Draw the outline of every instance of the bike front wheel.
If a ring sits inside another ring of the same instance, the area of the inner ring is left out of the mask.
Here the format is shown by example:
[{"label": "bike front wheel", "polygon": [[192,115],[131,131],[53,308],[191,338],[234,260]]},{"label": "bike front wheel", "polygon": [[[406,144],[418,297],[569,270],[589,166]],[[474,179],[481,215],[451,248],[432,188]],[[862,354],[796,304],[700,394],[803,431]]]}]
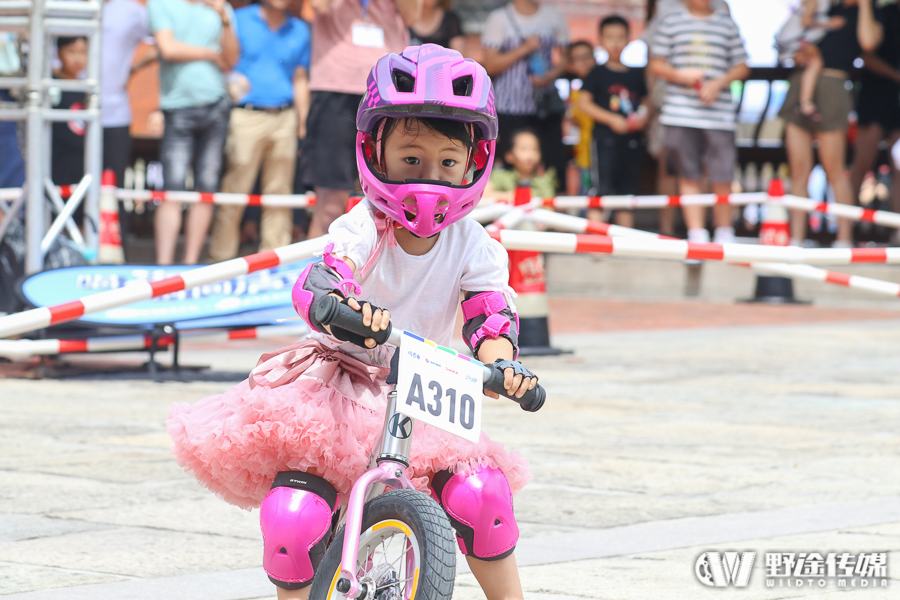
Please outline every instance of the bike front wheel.
[{"label": "bike front wheel", "polygon": [[[452,596],[456,571],[455,537],[448,519],[442,508],[432,499],[423,493],[411,490],[396,490],[378,496],[365,505],[355,576],[371,590],[374,586],[373,600],[449,600]],[[346,600],[345,596],[337,590],[341,567],[341,557],[345,531],[342,527],[328,548],[316,574],[310,595],[311,600]]]}]

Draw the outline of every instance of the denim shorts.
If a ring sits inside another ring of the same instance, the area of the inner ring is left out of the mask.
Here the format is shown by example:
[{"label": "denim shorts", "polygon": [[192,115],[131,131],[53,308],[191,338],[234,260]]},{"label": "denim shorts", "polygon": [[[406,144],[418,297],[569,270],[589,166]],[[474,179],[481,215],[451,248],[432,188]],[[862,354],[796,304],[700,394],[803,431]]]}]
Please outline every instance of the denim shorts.
[{"label": "denim shorts", "polygon": [[170,191],[182,191],[186,189],[186,178],[189,166],[193,166],[194,190],[209,193],[217,192],[222,169],[224,148],[228,132],[231,103],[227,97],[213,104],[195,107],[169,110],[164,111],[165,129],[161,142],[160,155],[163,171],[164,189]]}]

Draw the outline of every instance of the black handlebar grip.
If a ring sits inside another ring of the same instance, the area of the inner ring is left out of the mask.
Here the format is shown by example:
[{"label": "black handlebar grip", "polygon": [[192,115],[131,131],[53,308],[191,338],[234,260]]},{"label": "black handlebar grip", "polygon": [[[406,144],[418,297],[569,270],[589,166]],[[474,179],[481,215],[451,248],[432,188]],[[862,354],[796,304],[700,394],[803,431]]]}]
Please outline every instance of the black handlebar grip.
[{"label": "black handlebar grip", "polygon": [[526,391],[522,398],[517,398],[507,392],[504,386],[504,374],[502,370],[491,364],[488,364],[484,366],[490,370],[490,377],[484,384],[483,388],[492,391],[519,403],[522,409],[529,412],[536,412],[542,407],[546,399],[546,392],[538,383],[533,389]]},{"label": "black handlebar grip", "polygon": [[320,300],[315,311],[315,319],[324,326],[335,327],[366,338],[373,338],[379,346],[389,339],[392,329],[392,323],[384,330],[374,331],[363,324],[363,315],[361,311],[357,311],[342,302],[334,296],[328,295]]}]

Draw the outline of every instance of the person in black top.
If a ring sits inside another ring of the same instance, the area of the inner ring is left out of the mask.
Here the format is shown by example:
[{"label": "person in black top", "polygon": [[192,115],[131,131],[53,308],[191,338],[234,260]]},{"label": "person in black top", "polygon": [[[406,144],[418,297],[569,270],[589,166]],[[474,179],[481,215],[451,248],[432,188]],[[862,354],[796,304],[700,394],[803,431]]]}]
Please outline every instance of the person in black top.
[{"label": "person in black top", "polygon": [[[785,140],[791,174],[791,192],[799,196],[808,196],[807,183],[814,163],[812,154],[813,140],[818,141],[818,155],[826,176],[834,191],[836,201],[843,204],[853,204],[851,185],[846,173],[846,133],[852,101],[845,84],[854,62],[863,52],[874,51],[882,41],[882,27],[876,18],[872,0],[843,0],[833,4],[829,11],[829,17],[841,16],[845,22],[843,27],[829,31],[818,44],[824,66],[815,88],[814,101],[819,117],[814,121],[799,110],[799,93],[801,70],[792,76],[789,90],[779,114],[786,122]],[[806,236],[808,214],[795,209],[791,214],[791,244],[802,244]],[[852,222],[846,219],[839,219],[838,234],[834,247],[852,247]]]},{"label": "person in black top", "polygon": [[[858,199],[860,189],[867,172],[872,168],[879,151],[879,142],[886,139],[890,148],[900,137],[900,69],[900,4],[893,3],[882,6],[879,17],[884,31],[884,38],[877,51],[864,53],[865,68],[862,72],[857,103],[858,129],[854,145],[854,158],[851,173],[851,181],[854,199]],[[900,211],[900,178],[894,169],[894,179],[891,186],[891,210]]]},{"label": "person in black top", "polygon": [[[593,162],[595,195],[631,195],[637,193],[642,164],[643,153],[641,132],[647,124],[647,90],[644,69],[626,67],[621,61],[621,55],[629,40],[629,24],[624,18],[614,15],[604,19],[600,24],[600,42],[609,55],[607,62],[594,68],[585,78],[579,95],[578,108],[595,121],[594,132],[595,151]],[[617,211],[616,224],[633,227],[633,214],[628,211]]]},{"label": "person in black top", "polygon": [[[55,122],[52,126],[52,162],[51,177],[55,185],[70,185],[78,183],[84,175],[84,167],[85,125],[83,121],[75,120],[66,122]],[[86,68],[88,45],[86,37],[60,37],[57,42],[58,54],[62,66],[53,75],[58,79],[78,79],[79,74]],[[86,108],[84,92],[62,91],[59,95],[59,101],[54,103],[56,108],[78,110]]]},{"label": "person in black top", "polygon": [[410,45],[419,45],[431,43],[462,52],[465,40],[459,16],[450,9],[451,0],[423,0],[420,19],[410,27]]}]

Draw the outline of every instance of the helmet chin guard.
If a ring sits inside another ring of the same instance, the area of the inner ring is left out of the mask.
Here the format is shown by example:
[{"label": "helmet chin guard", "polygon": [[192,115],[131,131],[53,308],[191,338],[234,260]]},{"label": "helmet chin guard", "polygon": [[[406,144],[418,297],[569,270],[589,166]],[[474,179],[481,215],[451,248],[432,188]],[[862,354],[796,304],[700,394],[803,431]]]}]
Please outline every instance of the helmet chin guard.
[{"label": "helmet chin guard", "polygon": [[[356,155],[362,190],[373,205],[418,237],[430,237],[462,218],[474,208],[482,196],[490,175],[496,145],[497,119],[491,81],[483,67],[471,59],[464,59],[459,52],[431,44],[407,47],[401,55],[390,53],[379,60],[369,75],[366,93],[361,101],[357,116]],[[392,181],[382,172],[380,150],[383,139],[373,140],[374,131],[385,118],[443,119],[468,124],[476,147],[470,152],[464,184],[457,185],[444,181],[417,179]]]},{"label": "helmet chin guard", "polygon": [[[396,222],[420,237],[430,237],[471,212],[480,200],[491,172],[492,161],[484,159],[482,168],[475,171],[475,181],[465,185],[453,185],[449,182],[423,179],[411,179],[404,181],[391,181],[382,176],[364,155],[365,134],[357,132],[357,160],[360,172],[362,191],[374,206],[389,216]],[[494,153],[495,141],[489,141],[486,148],[489,157]],[[478,162],[474,156],[471,161]]]}]

